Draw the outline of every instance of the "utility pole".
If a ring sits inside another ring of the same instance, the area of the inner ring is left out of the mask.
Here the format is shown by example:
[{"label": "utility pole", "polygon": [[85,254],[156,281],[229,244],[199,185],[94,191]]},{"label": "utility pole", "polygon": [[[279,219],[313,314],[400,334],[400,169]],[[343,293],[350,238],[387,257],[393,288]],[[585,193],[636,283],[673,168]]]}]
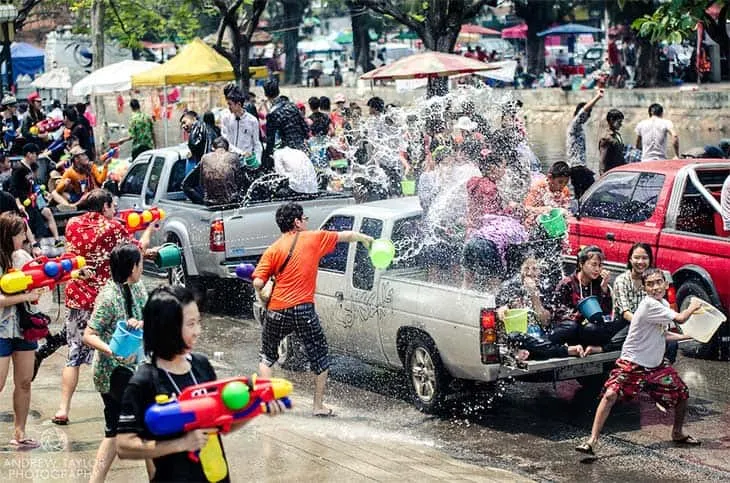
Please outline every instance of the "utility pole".
[{"label": "utility pole", "polygon": [[[92,0],[91,17],[92,57],[92,70],[94,71],[104,66],[104,34],[105,0]],[[92,93],[94,106],[96,110],[97,126],[96,134],[95,138],[96,142],[96,151],[101,153],[101,147],[105,145],[108,138],[108,127],[105,110],[104,97]]]}]

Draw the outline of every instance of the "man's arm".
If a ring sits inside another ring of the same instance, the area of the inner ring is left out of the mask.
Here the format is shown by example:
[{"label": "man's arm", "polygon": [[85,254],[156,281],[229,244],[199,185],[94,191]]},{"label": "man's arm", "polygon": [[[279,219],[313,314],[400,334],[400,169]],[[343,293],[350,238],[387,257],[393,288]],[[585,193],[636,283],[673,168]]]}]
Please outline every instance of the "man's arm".
[{"label": "man's arm", "polygon": [[682,324],[686,322],[690,316],[702,308],[702,303],[696,298],[692,298],[688,307],[683,311],[679,313],[674,317],[673,321],[677,323]]},{"label": "man's arm", "polygon": [[642,137],[639,135],[637,135],[636,144],[635,142],[636,149],[642,150]]},{"label": "man's arm", "polygon": [[251,123],[251,134],[253,149],[254,154],[257,160],[261,161],[263,148],[261,142],[260,137],[259,124],[257,119],[253,116],[250,117]]},{"label": "man's arm", "polygon": [[356,242],[360,242],[364,245],[369,248],[374,238],[359,232],[349,231],[342,231],[338,233],[338,242],[349,242],[347,243]]},{"label": "man's arm", "polygon": [[604,91],[603,89],[599,89],[597,94],[583,107],[582,112],[586,112],[591,110],[594,106],[604,95]]},{"label": "man's arm", "polygon": [[675,155],[675,159],[680,157],[679,136],[672,126],[669,130],[669,133],[672,137],[672,144],[674,151]]}]

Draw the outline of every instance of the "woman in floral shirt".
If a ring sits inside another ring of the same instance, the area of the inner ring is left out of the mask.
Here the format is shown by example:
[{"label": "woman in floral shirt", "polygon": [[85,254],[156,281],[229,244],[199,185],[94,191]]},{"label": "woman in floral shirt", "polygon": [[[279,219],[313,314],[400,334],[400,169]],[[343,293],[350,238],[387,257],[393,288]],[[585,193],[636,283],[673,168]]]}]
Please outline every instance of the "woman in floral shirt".
[{"label": "woman in floral shirt", "polygon": [[119,320],[126,321],[128,327],[141,329],[143,308],[147,300],[147,292],[141,280],[143,262],[142,253],[137,245],[129,243],[116,247],[110,254],[111,279],[104,286],[96,299],[94,311],[84,333],[83,342],[97,350],[97,356],[94,361],[94,371],[93,378],[95,387],[101,394],[104,405],[105,427],[105,438],[100,445],[90,481],[103,482],[116,454],[116,429],[120,411],[122,394],[137,365],[136,354],[124,359],[113,354],[109,345]]}]

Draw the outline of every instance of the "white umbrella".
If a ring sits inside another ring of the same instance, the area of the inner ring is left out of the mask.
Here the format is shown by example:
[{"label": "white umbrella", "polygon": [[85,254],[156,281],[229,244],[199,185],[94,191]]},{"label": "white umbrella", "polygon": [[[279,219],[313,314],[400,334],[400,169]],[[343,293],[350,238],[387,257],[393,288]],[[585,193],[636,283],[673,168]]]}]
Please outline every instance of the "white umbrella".
[{"label": "white umbrella", "polygon": [[494,67],[498,67],[497,69],[489,71],[477,72],[476,75],[508,83],[512,83],[514,80],[517,64],[517,62],[513,60],[505,60],[507,61],[494,62],[490,62],[489,65]]},{"label": "white umbrella", "polygon": [[325,39],[318,39],[316,40],[299,42],[297,47],[299,51],[309,54],[322,53],[340,52],[344,49],[341,45],[333,41]]},{"label": "white umbrella", "polygon": [[160,66],[153,62],[126,60],[120,62],[106,66],[93,72],[78,82],[74,85],[71,92],[73,96],[82,97],[93,94],[100,95],[118,92],[127,91],[131,89],[131,77],[135,74],[141,73]]},{"label": "white umbrella", "polygon": [[38,89],[61,89],[63,90],[71,88],[71,83],[69,71],[67,67],[61,67],[45,73],[35,79],[30,85]]}]

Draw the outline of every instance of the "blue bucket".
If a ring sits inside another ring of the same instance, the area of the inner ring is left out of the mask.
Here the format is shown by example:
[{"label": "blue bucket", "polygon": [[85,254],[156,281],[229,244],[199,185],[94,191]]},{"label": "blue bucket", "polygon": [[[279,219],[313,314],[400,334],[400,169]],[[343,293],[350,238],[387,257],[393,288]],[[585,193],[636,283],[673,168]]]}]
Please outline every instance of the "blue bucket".
[{"label": "blue bucket", "polygon": [[583,299],[577,304],[577,308],[584,318],[592,322],[599,322],[603,320],[603,313],[598,297],[594,296],[590,296]]},{"label": "blue bucket", "polygon": [[125,358],[140,351],[142,345],[143,329],[134,329],[127,327],[127,322],[121,319],[117,324],[115,331],[109,344],[110,348],[115,355]]}]

